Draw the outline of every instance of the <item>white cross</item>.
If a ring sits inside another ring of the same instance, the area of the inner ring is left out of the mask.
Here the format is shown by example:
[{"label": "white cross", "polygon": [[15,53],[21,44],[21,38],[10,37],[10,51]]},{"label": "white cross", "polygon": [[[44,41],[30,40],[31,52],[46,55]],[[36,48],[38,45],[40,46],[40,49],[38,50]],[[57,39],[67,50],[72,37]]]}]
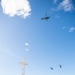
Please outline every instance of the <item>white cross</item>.
[{"label": "white cross", "polygon": [[25,61],[24,57],[22,62],[19,63],[22,65],[22,75],[25,75],[25,65],[28,65],[27,61],[26,63]]}]

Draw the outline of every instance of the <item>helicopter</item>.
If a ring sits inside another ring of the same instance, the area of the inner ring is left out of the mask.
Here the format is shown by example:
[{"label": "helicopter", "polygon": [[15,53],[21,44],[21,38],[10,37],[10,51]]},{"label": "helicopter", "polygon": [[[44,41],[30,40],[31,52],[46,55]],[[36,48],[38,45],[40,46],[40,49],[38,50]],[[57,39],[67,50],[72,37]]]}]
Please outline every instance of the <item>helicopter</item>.
[{"label": "helicopter", "polygon": [[60,68],[62,68],[62,65],[59,65]]},{"label": "helicopter", "polygon": [[50,67],[51,70],[53,70],[53,67]]},{"label": "helicopter", "polygon": [[50,19],[51,16],[47,16],[47,14],[46,12],[46,16],[40,19],[42,20],[46,20]]}]

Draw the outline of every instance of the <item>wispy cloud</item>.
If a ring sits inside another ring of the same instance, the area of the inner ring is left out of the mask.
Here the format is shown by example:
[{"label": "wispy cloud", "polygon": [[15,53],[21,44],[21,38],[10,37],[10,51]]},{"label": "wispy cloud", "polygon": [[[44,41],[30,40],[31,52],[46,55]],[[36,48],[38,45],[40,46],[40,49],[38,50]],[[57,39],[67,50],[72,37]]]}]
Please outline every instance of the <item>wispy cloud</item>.
[{"label": "wispy cloud", "polygon": [[61,28],[63,29],[63,30],[67,28],[65,26]]},{"label": "wispy cloud", "polygon": [[70,29],[69,27],[69,32],[71,32],[75,31],[75,27],[71,27]]},{"label": "wispy cloud", "polygon": [[17,56],[10,52],[6,50],[2,49],[0,49],[0,51],[1,51],[14,58],[19,60],[19,58]]},{"label": "wispy cloud", "polygon": [[75,10],[73,9],[75,9],[75,4],[74,6],[75,2],[74,0],[63,0],[60,2],[58,2],[58,4],[56,0],[54,0],[54,4],[57,3],[57,4],[57,6],[50,9],[53,11],[65,10],[63,11],[68,12]]},{"label": "wispy cloud", "polygon": [[60,17],[61,16],[55,15],[55,17],[59,19]]},{"label": "wispy cloud", "polygon": [[64,11],[71,11],[73,9],[73,5],[71,1],[69,0],[64,0],[58,5],[57,9],[59,10],[64,9]]},{"label": "wispy cloud", "polygon": [[57,2],[57,0],[53,0],[55,1],[52,3],[56,4]]},{"label": "wispy cloud", "polygon": [[16,16],[21,16],[25,18],[30,15],[30,13],[31,9],[30,4],[28,0],[2,0],[1,2],[2,10],[3,8],[3,13],[4,13],[12,17],[13,16],[18,15]]}]

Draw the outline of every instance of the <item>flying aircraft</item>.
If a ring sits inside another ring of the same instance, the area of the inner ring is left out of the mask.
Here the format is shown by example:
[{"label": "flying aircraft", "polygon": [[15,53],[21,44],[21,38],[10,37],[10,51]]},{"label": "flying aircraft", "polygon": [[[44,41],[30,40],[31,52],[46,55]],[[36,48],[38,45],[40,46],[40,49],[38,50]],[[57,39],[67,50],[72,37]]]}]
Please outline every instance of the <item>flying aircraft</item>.
[{"label": "flying aircraft", "polygon": [[46,16],[40,19],[42,20],[46,20],[50,19],[51,16],[47,16],[47,13]]},{"label": "flying aircraft", "polygon": [[51,70],[54,70],[52,69],[54,68],[50,67]]},{"label": "flying aircraft", "polygon": [[60,68],[62,68],[62,65],[59,65]]}]

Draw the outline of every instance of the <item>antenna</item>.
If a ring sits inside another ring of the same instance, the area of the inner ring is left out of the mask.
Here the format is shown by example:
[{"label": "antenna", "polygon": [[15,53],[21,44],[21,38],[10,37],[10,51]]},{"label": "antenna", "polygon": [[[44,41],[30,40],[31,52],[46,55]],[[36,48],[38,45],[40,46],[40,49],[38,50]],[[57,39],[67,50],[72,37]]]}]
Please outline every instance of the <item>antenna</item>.
[{"label": "antenna", "polygon": [[20,62],[20,63],[22,67],[22,75],[25,75],[25,65],[28,65],[27,61],[26,63],[24,57],[22,62]]}]

